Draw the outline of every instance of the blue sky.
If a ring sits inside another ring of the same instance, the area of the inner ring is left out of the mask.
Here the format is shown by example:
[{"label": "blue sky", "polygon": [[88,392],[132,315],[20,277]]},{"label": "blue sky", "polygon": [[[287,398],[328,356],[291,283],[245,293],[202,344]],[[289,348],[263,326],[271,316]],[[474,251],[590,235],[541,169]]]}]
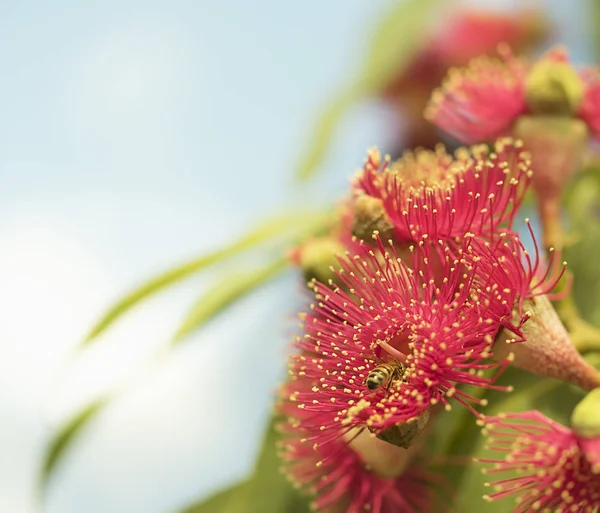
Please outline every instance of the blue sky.
[{"label": "blue sky", "polygon": [[[275,2],[142,1],[56,2],[31,1],[0,5],[0,62],[4,73],[0,83],[0,334],[0,511],[35,512],[35,475],[45,440],[68,415],[98,393],[118,388],[124,392],[78,444],[53,481],[43,509],[49,513],[168,513],[191,499],[243,475],[250,467],[283,357],[293,301],[298,285],[292,276],[239,305],[159,366],[156,356],[189,305],[209,283],[202,277],[139,308],[107,335],[96,348],[74,360],[71,351],[101,311],[127,289],[165,267],[222,243],[260,218],[292,202],[307,203],[312,195],[344,190],[347,176],[360,164],[366,147],[391,144],[386,129],[387,114],[374,104],[363,104],[348,115],[327,160],[328,178],[311,190],[295,190],[290,177],[322,104],[352,77],[370,29],[388,1]],[[577,33],[583,13],[554,1],[554,10],[571,29],[567,36],[581,59],[589,56]]]}]

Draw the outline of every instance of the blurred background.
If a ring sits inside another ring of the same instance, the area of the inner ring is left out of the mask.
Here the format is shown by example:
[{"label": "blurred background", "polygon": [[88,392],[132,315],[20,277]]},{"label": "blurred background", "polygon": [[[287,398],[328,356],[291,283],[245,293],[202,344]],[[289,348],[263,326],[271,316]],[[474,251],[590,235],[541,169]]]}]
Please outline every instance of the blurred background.
[{"label": "blurred background", "polygon": [[[317,181],[299,186],[293,179],[294,169],[312,133],[319,112],[353,77],[374,29],[393,2],[384,0],[285,3],[268,0],[258,3],[130,0],[89,2],[5,2],[0,5],[1,48],[0,116],[0,419],[0,511],[15,513],[168,513],[243,476],[250,470],[270,407],[272,392],[280,376],[301,281],[291,273],[230,308],[167,358],[160,352],[181,320],[181,314],[209,282],[210,274],[198,276],[136,308],[86,352],[73,351],[101,313],[127,290],[165,268],[227,242],[263,218],[291,204],[316,205],[346,191],[347,177],[361,164],[366,148],[375,144],[391,152],[402,130],[390,109],[377,98],[361,102],[348,111],[334,137]],[[75,443],[54,474],[44,496],[39,494],[38,477],[45,444],[66,419],[98,395],[117,390],[120,394]],[[550,39],[568,44],[576,63],[596,62],[588,11],[593,1],[537,1],[556,28]],[[504,11],[523,6],[521,1],[449,2],[451,4]]]}]

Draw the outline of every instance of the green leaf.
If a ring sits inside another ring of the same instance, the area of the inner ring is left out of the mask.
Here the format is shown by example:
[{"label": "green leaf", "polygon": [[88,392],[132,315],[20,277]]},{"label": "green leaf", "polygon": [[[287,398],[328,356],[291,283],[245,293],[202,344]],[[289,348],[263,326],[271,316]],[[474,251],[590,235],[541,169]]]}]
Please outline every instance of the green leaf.
[{"label": "green leaf", "polygon": [[242,273],[237,272],[227,273],[193,305],[178,329],[172,343],[178,343],[209,320],[215,315],[280,273],[287,268],[289,264],[287,258],[280,258],[263,267]]},{"label": "green leaf", "polygon": [[330,105],[325,107],[319,119],[311,137],[311,141],[300,162],[297,173],[297,178],[301,181],[306,181],[312,178],[325,158],[336,131],[343,117],[352,106],[359,100],[362,95],[358,89],[352,88],[338,96]]},{"label": "green leaf", "polygon": [[44,456],[40,479],[41,487],[45,486],[50,476],[61,460],[70,445],[82,430],[96,415],[108,401],[108,397],[104,397],[97,400],[72,417],[69,422],[53,436],[48,446]]},{"label": "green leaf", "polygon": [[[281,258],[254,272],[237,276],[237,281],[232,277],[223,282],[210,294],[191,311],[179,331],[178,341],[187,333],[198,327],[212,316],[283,270],[286,265],[286,260]],[[42,485],[45,485],[56,465],[77,435],[83,430],[108,402],[108,398],[103,398],[86,407],[52,438],[45,454],[42,475]],[[287,230],[286,237],[303,238],[318,231],[331,216],[330,211],[306,214],[299,217],[279,217],[253,231],[250,235],[236,243],[238,250],[243,244],[257,243],[257,238],[263,237],[270,230],[280,231]],[[121,309],[113,309],[117,314],[105,317],[92,333],[98,333],[104,330],[118,317],[142,298],[140,293],[134,302],[120,301]],[[166,284],[153,289],[148,284],[145,289],[153,293]],[[206,262],[209,256],[195,262]],[[157,284],[158,280],[151,282]]]},{"label": "green leaf", "polygon": [[281,463],[277,454],[276,446],[277,436],[274,419],[272,419],[262,443],[262,447],[256,463],[254,472],[249,480],[238,486],[231,488],[182,510],[178,513],[305,513],[310,511],[308,501],[299,494],[287,481],[279,470]]},{"label": "green leaf", "polygon": [[425,28],[432,18],[436,8],[441,4],[440,0],[405,0],[393,4],[390,10],[383,19],[373,36],[359,80],[360,88],[365,92],[369,94],[377,91],[388,83],[393,77],[400,75],[408,65],[415,54],[424,44],[430,34]]},{"label": "green leaf", "polygon": [[280,471],[281,462],[277,453],[276,443],[278,439],[275,419],[272,419],[263,440],[261,449],[252,478],[243,497],[241,496],[237,503],[237,508],[230,513],[253,513],[258,512],[271,513],[290,512],[294,511],[298,513],[302,512],[309,513],[308,501],[300,496],[299,492],[292,487]]},{"label": "green leaf", "polygon": [[314,229],[315,225],[323,224],[324,212],[304,212],[279,216],[267,220],[238,240],[223,248],[173,268],[163,273],[130,292],[110,308],[95,325],[85,339],[82,346],[86,346],[95,339],[124,314],[139,303],[169,286],[173,285],[219,261],[230,257],[270,239],[280,236],[290,237],[297,236],[299,230]]},{"label": "green leaf", "polygon": [[596,0],[589,0],[587,3],[591,12],[589,14],[589,27],[592,38],[592,42],[595,53],[595,62],[600,58],[600,3]]},{"label": "green leaf", "polygon": [[247,482],[243,482],[229,487],[206,499],[203,499],[199,502],[193,504],[180,511],[180,513],[224,513],[228,510],[228,506],[232,503],[236,501],[237,496],[243,494],[248,484]]},{"label": "green leaf", "polygon": [[[184,336],[200,326],[216,313],[222,310],[244,295],[285,269],[287,264],[286,259],[280,258],[264,267],[247,274],[236,274],[222,282],[190,311],[187,317],[182,325],[174,342],[181,340]],[[45,457],[42,483],[45,484],[49,476],[53,471],[58,461],[68,449],[74,439],[90,422],[100,411],[103,406],[108,403],[108,398],[104,398],[87,407],[78,414],[51,440]],[[323,225],[326,218],[331,214],[322,212],[317,215],[313,214],[305,215],[299,224],[303,231],[287,228],[297,237],[304,237],[319,230]]]},{"label": "green leaf", "polygon": [[600,248],[600,175],[597,170],[590,170],[575,183],[568,192],[565,203],[570,227],[569,235],[575,242],[563,250],[563,257],[568,263],[568,268],[574,274],[573,293],[578,309],[584,319],[598,326],[600,325],[600,271],[593,255],[597,255]]},{"label": "green leaf", "polygon": [[331,104],[325,108],[320,118],[310,143],[299,165],[296,178],[302,181],[310,180],[316,173],[326,155],[336,130],[346,112],[360,99],[377,93],[394,77],[402,74],[415,54],[423,45],[426,40],[427,32],[424,28],[431,18],[435,8],[440,4],[440,0],[405,0],[401,2],[396,2],[376,29],[368,49],[357,80],[343,92],[337,94]]}]

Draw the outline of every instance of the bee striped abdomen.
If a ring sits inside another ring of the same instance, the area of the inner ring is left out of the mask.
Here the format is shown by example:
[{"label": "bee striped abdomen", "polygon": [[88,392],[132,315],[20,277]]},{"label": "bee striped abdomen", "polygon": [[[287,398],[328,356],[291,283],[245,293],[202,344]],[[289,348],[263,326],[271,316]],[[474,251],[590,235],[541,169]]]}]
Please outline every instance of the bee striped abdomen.
[{"label": "bee striped abdomen", "polygon": [[388,388],[394,378],[403,376],[403,366],[398,363],[385,363],[377,366],[370,372],[365,382],[369,390],[376,390],[383,386]]}]

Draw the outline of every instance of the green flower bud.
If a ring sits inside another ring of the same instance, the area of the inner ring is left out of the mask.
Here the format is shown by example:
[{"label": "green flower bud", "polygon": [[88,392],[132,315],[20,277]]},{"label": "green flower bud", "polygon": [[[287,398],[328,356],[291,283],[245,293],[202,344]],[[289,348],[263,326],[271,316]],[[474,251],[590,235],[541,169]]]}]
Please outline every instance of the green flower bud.
[{"label": "green flower bud", "polygon": [[423,431],[429,419],[429,410],[426,410],[421,416],[404,423],[396,425],[381,432],[376,434],[377,438],[393,445],[407,449],[411,446],[416,437]]},{"label": "green flower bud", "polygon": [[299,255],[298,262],[307,281],[314,279],[326,284],[331,279],[337,278],[332,268],[339,268],[339,263],[336,255],[343,254],[346,248],[339,240],[332,237],[321,237],[308,240],[299,250]]},{"label": "green flower bud", "polygon": [[579,436],[585,438],[593,438],[600,437],[600,388],[596,388],[588,393],[584,399],[575,407],[571,417],[571,426],[574,432]]},{"label": "green flower bud", "polygon": [[393,226],[386,213],[381,199],[372,197],[367,195],[359,195],[354,202],[354,215],[353,234],[358,238],[368,243],[372,241],[373,234],[376,230],[383,241],[393,238]]},{"label": "green flower bud", "polygon": [[541,60],[531,68],[525,80],[526,96],[527,104],[534,114],[547,114],[571,116],[577,111],[583,99],[584,93],[584,84],[579,76],[570,64],[548,58]]}]

